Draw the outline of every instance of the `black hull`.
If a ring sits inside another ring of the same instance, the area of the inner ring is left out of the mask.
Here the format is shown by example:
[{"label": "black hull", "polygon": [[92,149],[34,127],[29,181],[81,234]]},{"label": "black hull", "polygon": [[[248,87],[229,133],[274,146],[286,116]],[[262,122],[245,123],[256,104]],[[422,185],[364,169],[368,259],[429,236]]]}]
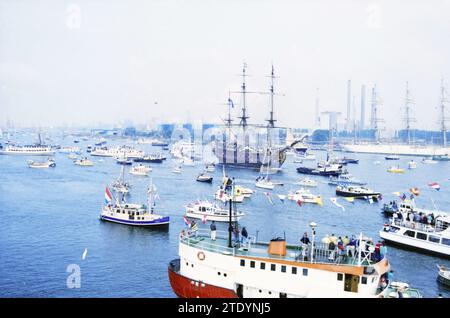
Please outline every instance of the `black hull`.
[{"label": "black hull", "polygon": [[338,176],[343,173],[339,171],[318,171],[314,168],[310,168],[301,167],[297,168],[297,172],[302,174],[315,175],[324,176],[328,177],[329,176],[338,177]]},{"label": "black hull", "polygon": [[198,182],[207,183],[212,183],[213,179],[211,178],[212,179],[205,180],[201,180],[197,179],[196,181]]},{"label": "black hull", "polygon": [[365,199],[367,197],[371,197],[374,199],[378,199],[378,197],[382,194],[378,193],[374,193],[360,194],[359,193],[357,194],[350,192],[336,190],[336,195],[344,197],[349,197]]},{"label": "black hull", "polygon": [[134,162],[138,162],[155,163],[162,163],[164,159],[149,159],[138,158],[134,159]]}]

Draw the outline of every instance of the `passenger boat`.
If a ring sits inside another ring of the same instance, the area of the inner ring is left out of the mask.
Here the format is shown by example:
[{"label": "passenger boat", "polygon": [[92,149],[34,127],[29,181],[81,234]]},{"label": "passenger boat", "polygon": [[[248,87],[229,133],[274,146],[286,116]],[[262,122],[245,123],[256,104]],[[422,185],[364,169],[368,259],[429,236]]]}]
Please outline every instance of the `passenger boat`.
[{"label": "passenger boat", "polygon": [[43,168],[56,167],[56,164],[54,160],[52,159],[48,159],[47,161],[43,162],[36,162],[32,160],[29,160],[28,162],[28,166],[31,168]]},{"label": "passenger boat", "polygon": [[385,156],[385,160],[400,160],[400,157],[397,155],[387,155],[389,156]]},{"label": "passenger boat", "polygon": [[336,195],[346,197],[350,197],[364,199],[373,199],[371,200],[377,201],[381,194],[380,192],[377,192],[367,188],[358,186],[344,186],[338,185],[336,188]]},{"label": "passenger boat", "polygon": [[[207,201],[197,201],[199,202],[192,203],[186,206],[186,210],[185,214],[188,218],[192,218],[201,219],[206,221],[225,222],[229,222],[230,216],[230,212],[228,208],[220,207],[215,203]],[[236,222],[240,220],[244,215],[244,213],[239,211],[232,211],[231,218],[232,222]]]},{"label": "passenger boat", "polygon": [[83,158],[79,159],[74,162],[75,165],[84,166],[92,166],[94,165],[92,161],[85,157],[86,158]]},{"label": "passenger boat", "polygon": [[201,182],[212,183],[213,179],[213,177],[205,173],[200,173],[197,178],[196,181]]},{"label": "passenger boat", "polygon": [[299,173],[312,175],[329,176],[334,176],[336,177],[343,173],[342,168],[342,166],[337,164],[321,164],[323,165],[319,165],[317,168],[299,167],[297,168],[297,172]]},{"label": "passenger boat", "polygon": [[357,179],[350,174],[342,174],[337,177],[330,176],[330,179],[328,183],[330,185],[365,185],[366,183],[358,179]]},{"label": "passenger boat", "polygon": [[318,196],[313,194],[308,190],[302,188],[298,190],[297,191],[288,193],[288,199],[297,202],[306,203],[310,203],[322,205],[323,204],[321,196]]},{"label": "passenger boat", "polygon": [[116,163],[123,165],[132,165],[132,160],[128,158],[124,157],[120,158],[122,157],[117,157],[116,159]]},{"label": "passenger boat", "polygon": [[144,156],[144,152],[140,150],[138,150],[128,146],[123,146],[112,148],[108,148],[104,146],[102,147],[97,147],[92,150],[91,153],[92,156],[114,157],[119,157],[132,159],[135,158],[140,158]]},{"label": "passenger boat", "polygon": [[55,151],[50,146],[38,144],[34,145],[27,145],[21,146],[10,144],[9,144],[5,146],[6,147],[0,149],[0,155],[30,155],[36,156],[41,155],[45,156],[54,155]]},{"label": "passenger boat", "polygon": [[412,288],[407,283],[399,282],[395,282],[393,281],[387,288],[387,290],[385,294],[385,298],[423,298],[422,294],[421,293],[418,289]]},{"label": "passenger boat", "polygon": [[442,211],[434,209],[430,209],[418,208],[413,200],[408,200],[406,199],[399,202],[395,200],[391,201],[388,203],[383,204],[382,212],[387,215],[390,216],[397,212],[403,214],[405,219],[408,217],[409,213],[414,213],[427,216],[431,214],[434,218],[439,216],[443,216],[450,215],[449,212]]},{"label": "passenger boat", "polygon": [[403,173],[406,171],[398,166],[396,167],[394,167],[396,166],[390,166],[387,170],[387,172],[394,173]]},{"label": "passenger boat", "polygon": [[105,204],[100,215],[100,220],[116,223],[141,227],[168,226],[170,222],[170,217],[157,214],[155,214],[155,203],[153,199],[153,194],[155,190],[152,183],[148,191],[149,197],[147,206],[144,204],[127,203],[117,199],[115,203],[112,203],[113,199],[112,195],[108,188],[106,188],[105,195]]},{"label": "passenger boat", "polygon": [[412,160],[408,162],[408,169],[416,169],[417,167],[417,165],[415,161],[413,160]]},{"label": "passenger boat", "polygon": [[143,162],[158,163],[162,163],[165,159],[166,161],[166,157],[161,154],[148,154],[150,155],[145,155],[142,157],[135,158],[133,161],[136,162]]},{"label": "passenger boat", "polygon": [[137,176],[148,176],[149,172],[151,172],[153,168],[140,164],[139,165],[131,167],[129,171],[129,173]]},{"label": "passenger boat", "polygon": [[242,244],[236,243],[229,239],[228,232],[217,231],[215,239],[211,238],[210,231],[202,228],[195,233],[183,230],[179,237],[179,257],[169,262],[168,271],[171,287],[177,296],[187,298],[260,298],[329,297],[334,298],[387,297],[387,292],[391,292],[390,286],[392,282],[385,279],[391,267],[385,255],[381,260],[373,256],[374,249],[365,250],[366,239],[360,234],[359,244],[352,253],[339,253],[336,248],[330,250],[329,244],[317,242],[315,238],[316,223],[311,223],[312,231],[312,242],[306,245],[288,244],[284,238],[275,238],[267,242],[257,241],[256,237],[251,235]]},{"label": "passenger boat", "polygon": [[450,257],[450,216],[439,216],[435,218],[432,224],[423,223],[423,222],[410,221],[406,219],[391,218],[390,223],[384,225],[383,229],[379,233],[380,237],[389,242],[428,252],[447,257]]},{"label": "passenger boat", "polygon": [[79,147],[61,147],[59,150],[60,153],[71,154],[81,154],[81,151]]},{"label": "passenger boat", "polygon": [[295,183],[294,184],[306,187],[316,187],[318,186],[318,182],[312,179],[308,178],[305,178]]},{"label": "passenger boat", "polygon": [[446,269],[445,267],[441,265],[442,266],[438,266],[439,268],[437,279],[437,281],[447,287],[450,287],[450,270]]},{"label": "passenger boat", "polygon": [[429,158],[423,158],[421,162],[424,164],[437,164],[437,161],[434,160]]}]

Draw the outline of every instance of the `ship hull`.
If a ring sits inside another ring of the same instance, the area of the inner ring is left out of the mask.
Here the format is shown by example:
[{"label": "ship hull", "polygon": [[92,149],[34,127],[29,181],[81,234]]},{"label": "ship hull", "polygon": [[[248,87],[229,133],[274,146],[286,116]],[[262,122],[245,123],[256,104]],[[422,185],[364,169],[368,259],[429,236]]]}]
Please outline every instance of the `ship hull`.
[{"label": "ship hull", "polygon": [[55,153],[55,151],[36,152],[19,152],[13,151],[15,152],[5,151],[0,151],[0,155],[17,155],[40,156],[53,156]]},{"label": "ship hull", "polygon": [[100,215],[101,220],[120,224],[133,226],[144,227],[166,226],[168,226],[170,222],[169,217],[166,217],[152,221],[136,221],[126,220],[110,217],[104,215]]},{"label": "ship hull", "polygon": [[414,146],[399,144],[380,144],[376,145],[364,144],[349,144],[345,145],[341,145],[342,151],[349,152],[362,153],[375,154],[398,155],[423,156],[443,155],[450,154],[450,147],[442,148],[426,147]]},{"label": "ship hull", "polygon": [[270,167],[280,168],[284,163],[286,159],[286,154],[287,148],[273,148],[269,150],[270,156],[266,155],[267,150],[254,150],[234,148],[227,148],[220,145],[213,150],[214,155],[217,157],[219,165],[224,165],[227,167],[239,168],[254,169],[260,169],[262,165],[267,165],[270,163]]},{"label": "ship hull", "polygon": [[203,282],[190,279],[182,275],[178,272],[180,259],[176,259],[171,261],[168,268],[168,273],[169,279],[172,289],[177,296],[181,298],[237,298],[236,293],[232,290],[208,284]]}]

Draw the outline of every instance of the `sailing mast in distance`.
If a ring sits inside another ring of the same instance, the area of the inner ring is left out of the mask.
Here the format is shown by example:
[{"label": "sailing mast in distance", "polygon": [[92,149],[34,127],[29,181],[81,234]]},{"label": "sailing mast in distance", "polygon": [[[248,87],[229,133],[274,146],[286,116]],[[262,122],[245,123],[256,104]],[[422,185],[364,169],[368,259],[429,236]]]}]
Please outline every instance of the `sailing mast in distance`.
[{"label": "sailing mast in distance", "polygon": [[272,63],[271,73],[270,78],[271,78],[270,95],[270,107],[271,105],[270,112],[270,116],[268,120],[266,120],[268,123],[268,127],[270,128],[274,128],[276,120],[274,118],[274,111],[273,113],[274,107],[274,78],[275,80],[274,71],[274,67]]},{"label": "sailing mast in distance", "polygon": [[443,147],[447,147],[447,138],[446,133],[447,135],[447,130],[446,123],[449,119],[446,115],[446,109],[445,104],[449,101],[446,97],[447,94],[444,83],[444,79],[442,76],[441,81],[441,102],[440,106],[441,110],[441,129],[442,133]]},{"label": "sailing mast in distance", "polygon": [[411,123],[416,121],[415,120],[411,115],[411,104],[413,104],[413,100],[410,95],[409,84],[410,83],[406,82],[406,87],[405,106],[405,119],[404,119],[406,124],[407,142],[408,146],[411,142]]}]

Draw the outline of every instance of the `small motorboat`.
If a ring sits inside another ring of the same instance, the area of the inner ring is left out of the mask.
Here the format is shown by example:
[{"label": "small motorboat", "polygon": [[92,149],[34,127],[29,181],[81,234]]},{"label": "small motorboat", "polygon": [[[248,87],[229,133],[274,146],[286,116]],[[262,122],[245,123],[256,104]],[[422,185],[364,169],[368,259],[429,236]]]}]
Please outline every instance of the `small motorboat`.
[{"label": "small motorboat", "polygon": [[152,171],[152,168],[141,164],[140,164],[131,168],[130,167],[129,173],[138,176],[148,176],[148,173]]},{"label": "small motorboat", "polygon": [[172,170],[173,173],[182,173],[182,171],[181,166],[175,166]]},{"label": "small motorboat", "polygon": [[73,160],[76,159],[77,159],[77,155],[74,153],[72,153],[68,155],[68,158]]},{"label": "small motorboat", "polygon": [[310,203],[322,205],[322,200],[321,196],[315,195],[313,194],[308,190],[302,188],[298,190],[297,191],[288,193],[288,199],[294,201],[304,203]]},{"label": "small motorboat", "polygon": [[209,164],[208,163],[205,167],[205,171],[208,172],[215,172],[215,164],[213,163]]},{"label": "small motorboat", "polygon": [[295,183],[294,184],[306,187],[316,187],[318,186],[318,182],[312,179],[308,178],[305,178]]},{"label": "small motorboat", "polygon": [[[207,201],[197,201],[199,202],[192,203],[186,206],[186,216],[190,218],[203,219],[206,221],[225,222],[229,222],[230,217],[229,208],[219,207],[214,201],[214,203]],[[243,212],[233,210],[231,216],[232,222],[238,222],[244,214]]]},{"label": "small motorboat", "polygon": [[406,171],[398,166],[397,167],[393,166],[392,166],[388,168],[387,171],[387,172],[394,173],[403,173]]},{"label": "small motorboat", "polygon": [[398,282],[392,281],[383,293],[384,297],[389,298],[421,298],[423,297],[419,290],[414,288],[408,287],[410,286],[406,283],[402,282]]},{"label": "small motorboat", "polygon": [[408,169],[416,169],[417,167],[417,165],[415,161],[413,160],[412,160],[408,162]]},{"label": "small motorboat", "polygon": [[442,266],[438,266],[439,268],[438,276],[437,277],[437,281],[447,287],[450,287],[450,270],[441,265]]},{"label": "small motorboat", "polygon": [[428,158],[423,158],[421,162],[424,164],[437,164],[438,162],[438,161]]},{"label": "small motorboat", "polygon": [[200,182],[211,183],[212,183],[213,179],[213,177],[205,173],[200,173],[197,178],[196,181]]},{"label": "small motorboat", "polygon": [[80,166],[92,166],[94,165],[92,161],[85,157],[86,158],[77,159],[79,160],[74,161],[74,164]]},{"label": "small motorboat", "polygon": [[127,158],[123,158],[117,157],[116,159],[116,163],[123,165],[132,165],[132,160]]},{"label": "small motorboat", "polygon": [[239,185],[235,185],[235,190],[237,195],[241,195],[247,198],[251,197],[251,195],[255,192],[252,189],[243,187]]},{"label": "small motorboat", "polygon": [[269,179],[264,177],[264,178],[257,179],[256,183],[255,181],[255,186],[259,188],[271,190],[275,189],[274,188],[274,183]]},{"label": "small motorboat", "polygon": [[54,160],[53,159],[49,159],[45,162],[37,162],[30,160],[28,162],[28,166],[31,168],[43,168],[56,167],[56,164]]},{"label": "small motorboat", "polygon": [[370,198],[375,201],[379,200],[378,199],[381,195],[381,193],[368,188],[356,186],[352,186],[338,185],[336,188],[336,195],[346,197],[350,197],[364,199],[370,199]]},{"label": "small motorboat", "polygon": [[389,155],[385,157],[385,160],[400,160],[400,157],[397,155]]}]

